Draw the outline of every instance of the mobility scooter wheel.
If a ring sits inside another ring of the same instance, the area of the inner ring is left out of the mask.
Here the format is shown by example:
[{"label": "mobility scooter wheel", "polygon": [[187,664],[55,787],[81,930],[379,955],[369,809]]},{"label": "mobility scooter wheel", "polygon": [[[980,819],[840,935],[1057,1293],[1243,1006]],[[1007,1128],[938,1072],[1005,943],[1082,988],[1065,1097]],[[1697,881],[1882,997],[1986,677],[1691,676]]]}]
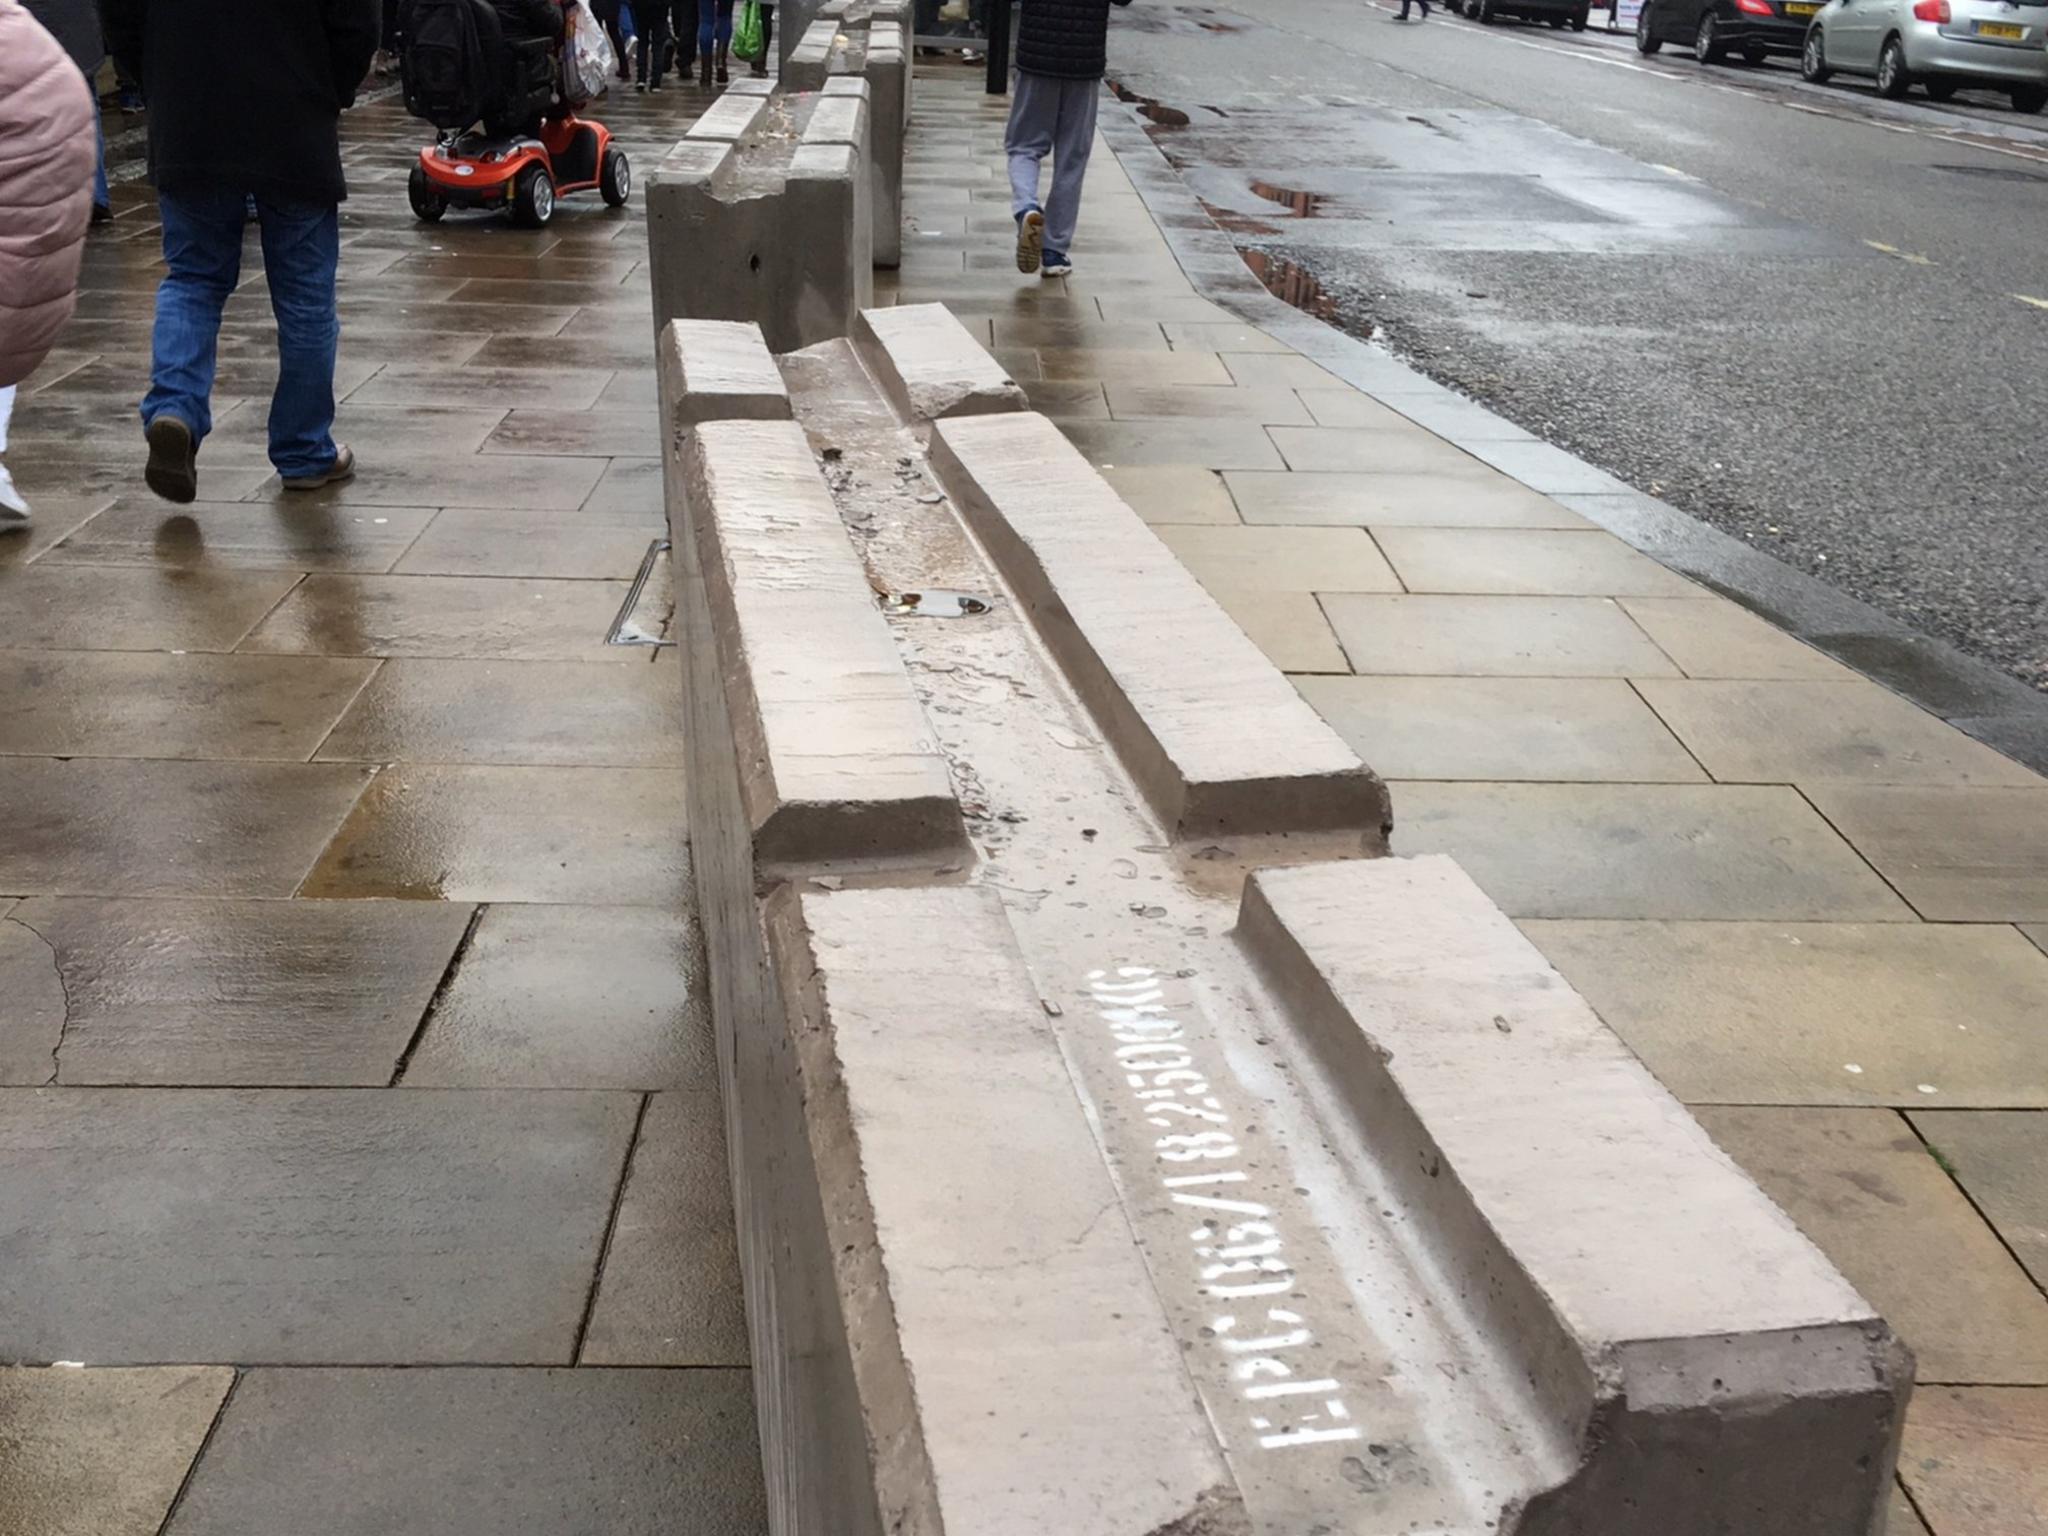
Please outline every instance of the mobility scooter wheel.
[{"label": "mobility scooter wheel", "polygon": [[600,170],[600,192],[604,203],[614,208],[623,207],[629,199],[631,191],[631,169],[627,154],[613,146],[605,151]]},{"label": "mobility scooter wheel", "polygon": [[420,166],[416,165],[412,168],[408,181],[408,195],[411,209],[419,219],[426,222],[439,222],[448,207],[444,197],[434,189]]},{"label": "mobility scooter wheel", "polygon": [[552,177],[543,166],[532,165],[520,173],[514,189],[512,215],[514,223],[528,228],[539,228],[549,223],[555,210],[555,189]]}]

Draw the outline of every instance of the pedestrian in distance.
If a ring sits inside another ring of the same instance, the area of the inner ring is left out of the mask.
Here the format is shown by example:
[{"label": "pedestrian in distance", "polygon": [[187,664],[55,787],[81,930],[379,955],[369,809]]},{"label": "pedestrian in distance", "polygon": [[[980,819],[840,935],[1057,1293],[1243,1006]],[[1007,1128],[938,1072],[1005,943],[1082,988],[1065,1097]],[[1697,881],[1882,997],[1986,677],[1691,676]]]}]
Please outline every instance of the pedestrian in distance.
[{"label": "pedestrian in distance", "polygon": [[[1392,19],[1404,22],[1409,19],[1411,0],[1401,0],[1401,7],[1399,13]],[[1428,0],[1414,0],[1420,7],[1420,19],[1426,21],[1429,17],[1431,8]]]},{"label": "pedestrian in distance", "polygon": [[770,0],[764,0],[760,7],[763,49],[762,54],[750,62],[750,74],[756,78],[768,76],[767,60],[774,45],[774,28],[775,4]]},{"label": "pedestrian in distance", "polygon": [[[1082,190],[1096,126],[1099,94],[1105,71],[1110,4],[1128,5],[1131,0],[1022,0],[1012,105],[1005,138],[1017,231],[1016,258],[1019,271],[1057,278],[1072,272],[1071,250],[1078,223]],[[1055,161],[1050,195],[1041,206],[1039,191],[1042,163],[1049,152]]]},{"label": "pedestrian in distance", "polygon": [[309,491],[351,478],[355,454],[332,438],[334,371],[339,333],[336,299],[341,201],[347,196],[339,146],[339,115],[354,99],[380,39],[379,0],[210,0],[202,7],[171,0],[101,0],[111,52],[141,81],[149,109],[149,161],[157,192],[166,274],[157,292],[150,385],[140,408],[148,450],[145,481],[158,495],[183,504],[197,496],[196,454],[210,430],[219,325],[225,304],[239,281],[244,229],[253,203],[278,341],[279,369],[268,420],[269,456],[287,491]]},{"label": "pedestrian in distance", "polygon": [[84,238],[90,216],[96,99],[62,44],[16,0],[0,0],[0,532],[27,526],[31,512],[4,463],[17,386],[40,364],[73,312]]},{"label": "pedestrian in distance", "polygon": [[735,0],[697,0],[699,19],[697,39],[699,81],[702,86],[723,85],[729,82],[729,51],[733,28]]},{"label": "pedestrian in distance", "polygon": [[106,56],[96,0],[25,0],[28,11],[57,39],[84,76],[95,100],[94,118],[96,157],[92,178],[92,222],[101,223],[111,219],[110,190],[106,174],[104,136],[97,107],[96,77]]}]

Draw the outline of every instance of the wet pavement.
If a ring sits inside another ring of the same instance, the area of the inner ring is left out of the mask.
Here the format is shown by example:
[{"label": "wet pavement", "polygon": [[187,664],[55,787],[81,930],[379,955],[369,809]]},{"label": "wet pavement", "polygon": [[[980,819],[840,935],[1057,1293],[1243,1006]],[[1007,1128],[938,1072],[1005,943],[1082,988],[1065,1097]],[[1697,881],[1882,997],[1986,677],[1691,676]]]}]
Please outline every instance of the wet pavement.
[{"label": "wet pavement", "polygon": [[2038,688],[2048,688],[2048,551],[2039,536],[2039,493],[2048,459],[2035,419],[2048,307],[2042,188],[2048,180],[2048,132],[1978,92],[1949,105],[1882,102],[1844,76],[1826,88],[1803,84],[1789,62],[1703,69],[1677,48],[1643,60],[1627,39],[1449,17],[1399,27],[1381,4],[1272,0],[1206,5],[1161,2],[1121,15],[1111,60],[1123,90],[1173,110],[1150,113],[1149,132],[1283,295],[1389,345],[1506,418],[1911,627],[1951,642]]},{"label": "wet pavement", "polygon": [[[1093,162],[1069,279],[1018,278],[999,143],[1002,111],[961,80],[922,80],[908,179],[905,271],[883,294],[950,304],[1322,714],[1392,783],[1395,853],[1450,852],[1901,1332],[1921,1361],[1891,1529],[1954,1536],[2038,1529],[2040,1444],[2048,1432],[2048,1284],[2038,1227],[2048,1037],[2048,780],[1621,540],[1575,509],[1621,498],[1598,471],[1368,355],[1362,390],[1240,314],[1202,252],[1169,240],[1289,203],[1248,191],[1217,220],[1196,202],[1219,184],[1174,177],[1135,124],[1110,121]],[[1233,33],[1225,11],[1156,5],[1135,11],[1112,51],[1143,60],[1164,14],[1186,59],[1211,61],[1197,102],[1215,101],[1234,70],[1259,70],[1277,122],[1285,68],[1309,89],[1350,62]],[[1659,195],[1726,215],[1758,241],[1814,242],[1813,232],[1656,174]],[[1388,99],[1359,114],[1401,123],[1430,87],[1387,70]],[[1551,137],[1556,152],[1598,172],[1611,152]],[[1378,12],[1317,8],[1346,40]],[[1466,123],[1507,157],[1514,142],[1498,118]],[[1411,211],[1447,192],[1411,181]],[[1407,122],[1418,157],[1439,137]],[[1576,357],[1578,389],[1604,380]],[[1290,164],[1330,146],[1303,138]]]},{"label": "wet pavement", "polygon": [[[671,650],[605,644],[653,544],[663,537],[643,217],[574,197],[542,233],[471,215],[416,225],[402,183],[421,130],[388,98],[347,114],[339,424],[363,468],[353,484],[285,499],[265,462],[263,423],[274,352],[254,241],[223,330],[216,433],[199,454],[200,501],[177,509],[145,492],[134,404],[146,382],[157,231],[147,187],[119,184],[116,221],[90,236],[78,320],[19,401],[8,461],[38,514],[33,532],[0,540],[0,753],[8,756],[11,809],[0,844],[0,1244],[11,1300],[0,1328],[0,1527],[51,1536],[322,1532],[759,1532],[763,1519],[746,1341],[683,819],[679,682]],[[678,90],[608,99],[604,116],[644,171],[708,98]]]}]

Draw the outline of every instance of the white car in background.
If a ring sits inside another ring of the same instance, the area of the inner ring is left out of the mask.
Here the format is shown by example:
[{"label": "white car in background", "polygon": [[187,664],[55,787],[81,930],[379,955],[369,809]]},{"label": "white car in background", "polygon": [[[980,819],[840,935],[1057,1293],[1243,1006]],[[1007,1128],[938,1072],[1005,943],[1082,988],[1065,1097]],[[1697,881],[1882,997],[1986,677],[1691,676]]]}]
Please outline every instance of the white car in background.
[{"label": "white car in background", "polygon": [[1937,101],[1947,100],[1961,86],[1975,86],[2005,92],[2018,112],[2039,113],[2048,102],[2048,0],[1829,0],[1808,29],[1801,57],[1801,75],[1818,84],[1837,71],[1873,76],[1880,95],[1899,99],[1918,83]]}]

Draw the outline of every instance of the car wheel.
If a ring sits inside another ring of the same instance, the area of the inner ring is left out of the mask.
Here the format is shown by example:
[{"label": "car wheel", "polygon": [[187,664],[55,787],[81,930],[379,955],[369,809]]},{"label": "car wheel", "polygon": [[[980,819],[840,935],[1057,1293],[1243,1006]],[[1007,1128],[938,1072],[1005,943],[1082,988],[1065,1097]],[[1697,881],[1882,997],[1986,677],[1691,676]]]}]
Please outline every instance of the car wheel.
[{"label": "car wheel", "polygon": [[1577,32],[1585,32],[1589,24],[1590,9],[1586,7],[1582,7],[1571,15],[1570,20],[1571,29]]},{"label": "car wheel", "polygon": [[1800,70],[1802,77],[1809,82],[1817,84],[1825,83],[1833,73],[1826,63],[1825,42],[1821,30],[1817,27],[1809,30],[1804,42],[1801,55]]},{"label": "car wheel", "polygon": [[1657,53],[1663,45],[1662,40],[1653,33],[1651,26],[1651,7],[1646,3],[1637,16],[1635,35],[1635,45],[1640,53],[1647,56]]},{"label": "car wheel", "polygon": [[1941,78],[1926,80],[1923,87],[1930,99],[1939,102],[1945,102],[1953,98],[1958,88],[1957,81]]},{"label": "car wheel", "polygon": [[412,210],[420,220],[431,223],[439,221],[447,210],[447,201],[432,185],[421,166],[414,164],[408,179],[408,198]]},{"label": "car wheel", "polygon": [[1876,81],[1878,94],[1889,99],[1903,98],[1911,88],[1912,78],[1906,64],[1901,41],[1895,36],[1886,40],[1879,57]]},{"label": "car wheel", "polygon": [[1563,30],[1566,25],[1567,19],[1563,14],[1547,17],[1548,23],[1553,30]]},{"label": "car wheel", "polygon": [[600,192],[604,202],[614,208],[623,207],[630,198],[632,184],[630,163],[625,153],[614,147],[607,150],[602,161],[600,173]]},{"label": "car wheel", "polygon": [[1495,6],[1494,0],[1477,0],[1475,19],[1483,25],[1494,25],[1498,18],[1498,13]]},{"label": "car wheel", "polygon": [[551,219],[555,208],[555,188],[551,177],[543,167],[534,165],[521,172],[515,187],[512,215],[515,223],[530,228],[544,227]]},{"label": "car wheel", "polygon": [[1719,64],[1725,61],[1727,54],[1726,48],[1719,40],[1716,18],[1710,12],[1702,18],[1695,36],[1693,50],[1696,60],[1703,65]]},{"label": "car wheel", "polygon": [[2048,88],[2037,86],[2015,88],[2011,94],[2011,101],[2014,111],[2026,114],[2039,114],[2048,103]]}]

